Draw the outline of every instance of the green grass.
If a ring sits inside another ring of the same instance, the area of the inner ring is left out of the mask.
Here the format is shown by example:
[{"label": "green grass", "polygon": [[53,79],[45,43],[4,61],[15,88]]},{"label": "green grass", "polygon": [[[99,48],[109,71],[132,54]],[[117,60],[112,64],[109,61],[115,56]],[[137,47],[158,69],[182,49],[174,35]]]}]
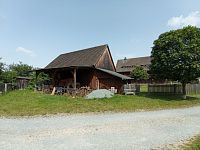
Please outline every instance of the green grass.
[{"label": "green grass", "polygon": [[198,136],[192,140],[188,143],[181,147],[183,150],[200,150],[200,135]]},{"label": "green grass", "polygon": [[84,98],[80,97],[75,98],[63,96],[53,96],[44,94],[36,93],[32,91],[24,90],[19,91],[13,91],[1,96],[0,97],[0,116],[7,116],[42,115],[46,114],[67,113],[72,113],[95,112],[113,111],[118,112],[133,111],[146,110],[153,110],[173,108],[186,107],[200,105],[200,95],[193,95],[186,100],[181,100],[181,98],[177,96],[170,95],[166,96],[158,95],[150,95],[143,93],[133,96],[134,95],[127,96],[121,95],[117,95],[112,98],[108,99],[103,99],[85,100]]},{"label": "green grass", "polygon": [[143,92],[148,92],[148,84],[140,84],[140,91]]}]

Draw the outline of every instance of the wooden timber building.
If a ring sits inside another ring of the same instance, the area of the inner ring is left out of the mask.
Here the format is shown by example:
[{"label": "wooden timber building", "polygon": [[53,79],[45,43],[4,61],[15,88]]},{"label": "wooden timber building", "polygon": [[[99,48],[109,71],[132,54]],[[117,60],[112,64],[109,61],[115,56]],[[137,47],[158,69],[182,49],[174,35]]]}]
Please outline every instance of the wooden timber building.
[{"label": "wooden timber building", "polygon": [[[126,58],[118,60],[116,66],[116,72],[130,77],[131,76],[131,72],[135,67],[136,66],[140,66],[144,68],[148,72],[150,67],[152,58],[150,56],[146,56],[144,57],[139,57],[126,59],[128,58]],[[151,75],[150,78],[147,80],[138,80],[140,81],[136,80],[137,81],[133,80],[136,83],[163,83],[167,81],[163,80],[156,80],[151,78]]]},{"label": "wooden timber building", "polygon": [[135,66],[142,66],[145,70],[149,70],[149,67],[151,63],[151,57],[149,56],[145,56],[147,57],[142,57],[132,58],[126,59],[128,58],[121,59],[117,61],[116,70],[119,73],[125,75],[130,76],[130,72],[133,70]]},{"label": "wooden timber building", "polygon": [[123,84],[130,83],[131,78],[123,75],[116,72],[116,70],[111,54],[110,50],[108,45],[102,45],[100,46],[94,47],[76,51],[59,55],[57,58],[56,58],[44,68],[36,71],[36,76],[41,72],[47,73],[51,79],[51,85],[54,87],[62,87],[69,88],[78,89],[82,87],[88,87],[93,90],[98,89],[109,89],[114,86],[120,94],[123,88]]}]

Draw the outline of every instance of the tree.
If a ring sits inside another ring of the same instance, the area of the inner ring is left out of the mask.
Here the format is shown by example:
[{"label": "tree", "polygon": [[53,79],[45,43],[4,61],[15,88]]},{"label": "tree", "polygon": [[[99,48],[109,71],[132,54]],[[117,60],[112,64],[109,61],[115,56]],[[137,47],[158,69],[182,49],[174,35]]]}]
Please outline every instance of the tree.
[{"label": "tree", "polygon": [[9,70],[14,71],[18,72],[17,73],[17,76],[25,76],[26,77],[30,75],[30,71],[33,70],[33,67],[26,64],[24,64],[21,62],[17,63],[19,64],[13,64],[9,65]]},{"label": "tree", "polygon": [[29,88],[32,89],[36,86],[34,85],[41,86],[44,84],[49,84],[50,80],[51,80],[48,74],[47,74],[43,72],[39,73],[37,77],[36,76],[36,72],[32,72],[30,76],[32,78],[29,84]]},{"label": "tree", "polygon": [[15,71],[5,69],[5,70],[2,74],[2,81],[5,83],[15,83],[16,81],[17,72]]},{"label": "tree", "polygon": [[[0,82],[3,82],[3,78],[2,75],[4,71],[5,67],[4,69],[5,65],[3,62],[0,62]],[[1,57],[0,60],[2,59]]]},{"label": "tree", "polygon": [[[0,75],[2,73],[4,69],[4,65],[6,65],[2,62],[0,62]],[[0,60],[2,59],[1,57]]]},{"label": "tree", "polygon": [[0,62],[0,82],[9,83],[15,83],[16,81],[16,77],[18,76],[22,76],[29,77],[31,73],[30,71],[33,70],[33,67],[26,64],[24,64],[21,62],[20,62],[17,64],[5,65],[4,63]]},{"label": "tree", "polygon": [[168,79],[174,81],[178,81],[182,84],[183,98],[186,99],[186,84],[190,82],[200,76],[200,28],[189,26],[188,27],[184,27],[183,29],[174,30],[161,34],[158,39],[154,41],[154,45],[152,49],[151,55],[152,59],[152,63],[150,67],[150,71],[156,79]]},{"label": "tree", "polygon": [[135,79],[136,80],[145,80],[149,78],[149,74],[147,73],[147,69],[146,71],[142,66],[135,66],[133,70],[131,72],[131,77]]}]

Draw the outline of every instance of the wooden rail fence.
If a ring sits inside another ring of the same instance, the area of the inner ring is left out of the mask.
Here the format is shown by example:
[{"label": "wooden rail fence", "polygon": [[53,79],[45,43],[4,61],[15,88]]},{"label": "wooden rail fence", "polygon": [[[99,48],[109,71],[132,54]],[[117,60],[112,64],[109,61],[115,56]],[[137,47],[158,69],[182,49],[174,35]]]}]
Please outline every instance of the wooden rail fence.
[{"label": "wooden rail fence", "polygon": [[[182,85],[178,84],[149,84],[148,87],[148,92],[151,93],[162,93],[177,94],[181,94],[182,92]],[[200,84],[187,84],[186,87],[186,93],[189,94],[200,94]]]}]

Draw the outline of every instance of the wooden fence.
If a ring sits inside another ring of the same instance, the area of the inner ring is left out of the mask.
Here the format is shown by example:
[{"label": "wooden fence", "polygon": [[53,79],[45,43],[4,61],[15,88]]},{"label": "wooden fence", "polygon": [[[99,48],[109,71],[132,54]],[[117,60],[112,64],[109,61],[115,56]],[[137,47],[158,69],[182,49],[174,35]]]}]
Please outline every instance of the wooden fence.
[{"label": "wooden fence", "polygon": [[187,94],[200,94],[200,84],[187,84],[186,89]]},{"label": "wooden fence", "polygon": [[[149,84],[148,87],[148,92],[151,93],[162,93],[177,94],[181,94],[182,92],[182,85],[178,84]],[[189,94],[200,94],[200,84],[187,84],[186,87],[186,93]]]},{"label": "wooden fence", "polygon": [[7,92],[13,90],[13,87],[11,83],[0,83],[0,92],[2,93]]}]

